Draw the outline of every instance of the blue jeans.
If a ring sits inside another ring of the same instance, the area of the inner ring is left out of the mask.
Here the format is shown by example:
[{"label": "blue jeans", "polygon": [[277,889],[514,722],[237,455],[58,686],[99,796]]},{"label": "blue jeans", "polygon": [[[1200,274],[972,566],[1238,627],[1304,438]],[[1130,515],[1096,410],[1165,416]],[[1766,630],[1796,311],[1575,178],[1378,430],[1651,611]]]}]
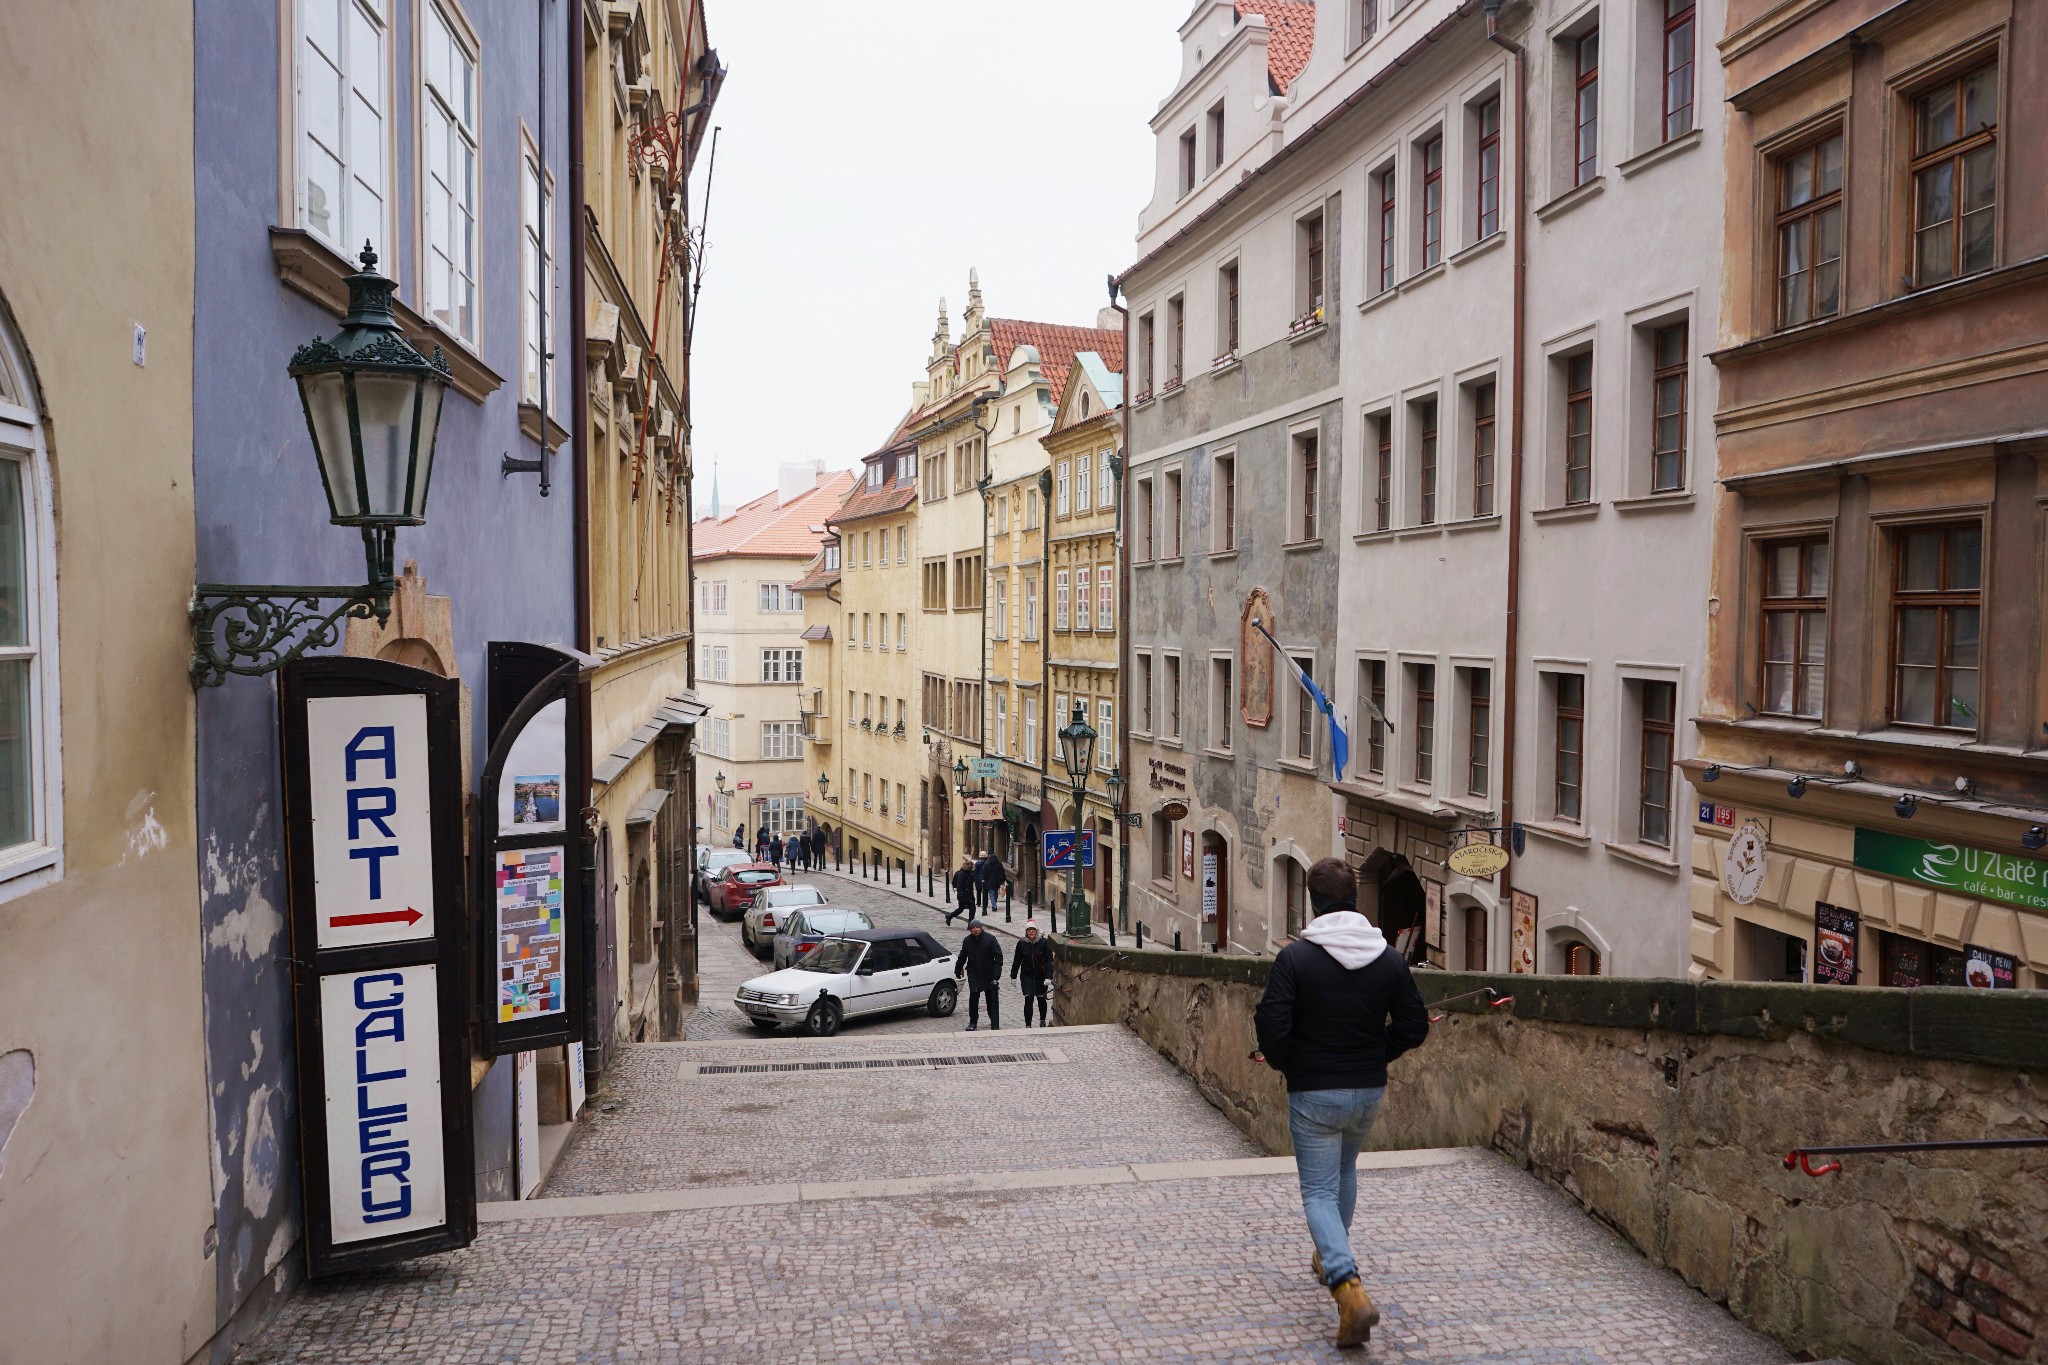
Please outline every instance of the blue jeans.
[{"label": "blue jeans", "polygon": [[1289,1121],[1306,1221],[1323,1266],[1326,1285],[1335,1285],[1357,1272],[1349,1238],[1357,1191],[1355,1162],[1383,1099],[1384,1087],[1295,1092],[1289,1095]]}]

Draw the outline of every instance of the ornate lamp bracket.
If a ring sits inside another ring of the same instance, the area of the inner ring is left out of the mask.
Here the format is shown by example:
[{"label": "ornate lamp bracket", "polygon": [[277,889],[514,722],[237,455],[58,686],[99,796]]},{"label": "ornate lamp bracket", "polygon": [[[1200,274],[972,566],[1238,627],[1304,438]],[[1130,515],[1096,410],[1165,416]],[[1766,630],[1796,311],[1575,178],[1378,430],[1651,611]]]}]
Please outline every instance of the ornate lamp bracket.
[{"label": "ornate lamp bracket", "polygon": [[189,610],[193,628],[193,651],[190,672],[195,687],[218,686],[230,675],[265,676],[311,650],[329,648],[339,642],[347,619],[375,619],[381,627],[389,618],[395,585],[392,569],[395,529],[387,526],[363,528],[369,582],[354,586],[197,583]]}]

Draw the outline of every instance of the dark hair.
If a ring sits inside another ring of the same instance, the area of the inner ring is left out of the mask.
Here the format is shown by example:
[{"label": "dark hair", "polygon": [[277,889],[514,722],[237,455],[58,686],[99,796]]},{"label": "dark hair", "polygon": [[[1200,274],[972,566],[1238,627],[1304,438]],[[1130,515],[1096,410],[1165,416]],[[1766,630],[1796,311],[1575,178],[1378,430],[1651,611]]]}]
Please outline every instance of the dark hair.
[{"label": "dark hair", "polygon": [[1312,907],[1317,914],[1338,908],[1349,908],[1356,903],[1356,880],[1351,868],[1339,858],[1323,858],[1312,864],[1308,871],[1306,883]]}]

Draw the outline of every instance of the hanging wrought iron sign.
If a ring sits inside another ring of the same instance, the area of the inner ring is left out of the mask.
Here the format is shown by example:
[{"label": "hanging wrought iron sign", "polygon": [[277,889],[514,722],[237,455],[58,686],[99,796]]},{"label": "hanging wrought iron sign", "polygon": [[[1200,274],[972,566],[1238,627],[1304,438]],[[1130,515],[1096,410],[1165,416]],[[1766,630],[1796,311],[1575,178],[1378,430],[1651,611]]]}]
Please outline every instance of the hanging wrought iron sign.
[{"label": "hanging wrought iron sign", "polygon": [[318,1276],[380,1265],[469,1244],[476,1228],[468,1066],[468,940],[461,866],[461,778],[458,683],[420,670],[375,660],[325,658],[286,664],[281,681],[285,826],[296,1033],[300,1141],[308,1274]]}]

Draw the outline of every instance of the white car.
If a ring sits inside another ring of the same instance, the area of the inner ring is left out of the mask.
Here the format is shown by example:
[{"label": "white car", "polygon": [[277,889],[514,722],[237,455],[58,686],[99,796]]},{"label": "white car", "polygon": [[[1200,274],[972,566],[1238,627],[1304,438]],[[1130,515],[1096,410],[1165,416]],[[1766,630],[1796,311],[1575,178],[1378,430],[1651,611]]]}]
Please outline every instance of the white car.
[{"label": "white car", "polygon": [[954,957],[928,933],[913,930],[874,929],[854,931],[826,940],[792,967],[746,981],[737,991],[734,1003],[756,1028],[767,1032],[785,1024],[802,1024],[812,1036],[832,1037],[846,1018],[922,1008],[937,1018],[952,1014],[957,1004],[958,987],[953,975]]},{"label": "white car", "polygon": [[766,959],[771,955],[778,924],[792,910],[825,905],[827,901],[822,891],[811,885],[768,887],[743,915],[741,929],[742,943],[759,959]]}]

